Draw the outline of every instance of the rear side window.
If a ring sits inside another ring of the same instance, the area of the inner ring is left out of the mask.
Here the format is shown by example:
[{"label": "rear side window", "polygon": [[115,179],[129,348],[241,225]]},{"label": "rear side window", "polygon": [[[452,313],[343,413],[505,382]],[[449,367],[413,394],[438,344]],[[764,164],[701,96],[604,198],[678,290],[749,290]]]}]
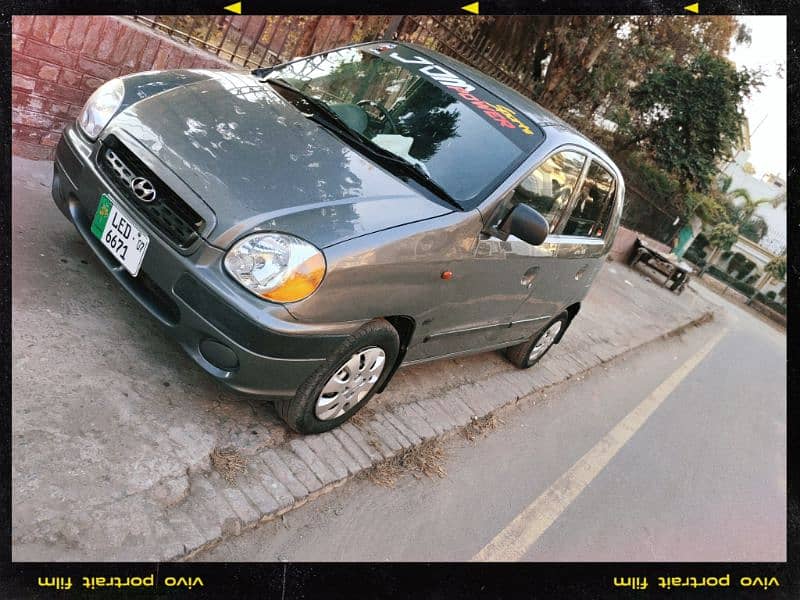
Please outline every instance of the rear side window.
[{"label": "rear side window", "polygon": [[571,197],[586,158],[583,154],[573,151],[563,151],[553,155],[533,171],[515,188],[511,201],[511,206],[521,203],[527,204],[545,217],[549,223],[551,232],[561,216]]},{"label": "rear side window", "polygon": [[588,170],[586,178],[580,189],[573,208],[563,230],[564,235],[602,238],[609,224],[613,208],[616,189],[616,182],[612,174],[596,162],[592,162]]}]

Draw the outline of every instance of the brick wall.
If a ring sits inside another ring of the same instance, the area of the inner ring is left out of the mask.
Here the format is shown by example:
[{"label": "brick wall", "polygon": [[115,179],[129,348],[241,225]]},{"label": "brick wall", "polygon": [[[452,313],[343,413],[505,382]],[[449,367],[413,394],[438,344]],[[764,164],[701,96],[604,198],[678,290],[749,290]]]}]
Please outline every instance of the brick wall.
[{"label": "brick wall", "polygon": [[634,245],[639,234],[637,232],[620,225],[615,238],[610,253],[612,260],[627,263],[632,259]]},{"label": "brick wall", "polygon": [[628,263],[633,257],[633,252],[636,240],[639,237],[646,239],[649,244],[657,250],[664,253],[670,253],[672,249],[667,245],[657,241],[641,233],[620,225],[617,233],[610,251],[611,260]]},{"label": "brick wall", "polygon": [[176,68],[231,68],[229,64],[201,51],[179,44],[124,18],[103,16],[14,16],[12,20],[12,154],[35,159],[51,159],[62,130],[67,123],[75,119],[91,93],[103,82],[117,76],[140,71]]}]

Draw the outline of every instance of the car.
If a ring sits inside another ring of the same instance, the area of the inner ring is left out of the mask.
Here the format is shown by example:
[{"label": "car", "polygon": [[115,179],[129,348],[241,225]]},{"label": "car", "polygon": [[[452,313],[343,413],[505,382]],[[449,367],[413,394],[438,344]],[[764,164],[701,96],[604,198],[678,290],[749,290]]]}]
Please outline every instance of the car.
[{"label": "car", "polygon": [[521,369],[534,365],[560,340],[576,315],[612,244],[623,206],[624,182],[618,167],[597,145],[533,101],[459,61],[419,46],[394,42],[372,42],[343,47],[255,71],[178,70],[135,73],[106,82],[91,95],[75,123],[67,125],[55,152],[52,198],[117,282],[159,321],[203,370],[237,392],[273,400],[281,417],[298,433],[320,433],[343,423],[386,387],[398,367],[464,354],[504,349],[509,360]]}]

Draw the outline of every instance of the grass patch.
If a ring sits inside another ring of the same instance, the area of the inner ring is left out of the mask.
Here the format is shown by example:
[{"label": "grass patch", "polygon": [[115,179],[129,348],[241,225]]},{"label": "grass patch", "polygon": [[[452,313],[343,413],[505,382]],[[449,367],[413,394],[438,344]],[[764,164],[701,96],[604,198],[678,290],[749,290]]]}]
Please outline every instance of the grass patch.
[{"label": "grass patch", "polygon": [[421,444],[409,449],[404,450],[398,454],[378,464],[366,473],[366,477],[375,484],[384,487],[393,488],[400,477],[406,473],[410,473],[416,478],[420,478],[424,475],[430,478],[437,477],[444,478],[447,474],[442,465],[445,458],[444,447],[440,440],[435,438],[427,440]]},{"label": "grass patch", "polygon": [[480,437],[484,437],[488,432],[496,429],[503,421],[492,412],[482,417],[473,416],[469,424],[462,429],[462,435],[471,442]]},{"label": "grass patch", "polygon": [[215,447],[210,456],[213,468],[228,482],[232,484],[238,475],[245,472],[247,463],[246,458],[239,453],[235,448],[223,448]]}]

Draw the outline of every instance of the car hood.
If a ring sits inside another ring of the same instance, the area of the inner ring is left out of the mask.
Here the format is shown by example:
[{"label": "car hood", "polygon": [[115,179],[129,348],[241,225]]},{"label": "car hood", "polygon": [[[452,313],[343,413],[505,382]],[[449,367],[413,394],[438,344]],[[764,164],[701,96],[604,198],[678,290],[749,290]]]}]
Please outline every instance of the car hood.
[{"label": "car hood", "polygon": [[428,198],[359,154],[334,135],[307,118],[270,87],[246,73],[206,71],[207,79],[176,87],[137,102],[120,113],[113,121],[114,126],[136,139],[197,194],[215,214],[217,225],[203,235],[210,244],[227,249],[235,240],[252,231],[271,230],[289,232],[322,247],[373,232],[453,212],[449,205]]}]

